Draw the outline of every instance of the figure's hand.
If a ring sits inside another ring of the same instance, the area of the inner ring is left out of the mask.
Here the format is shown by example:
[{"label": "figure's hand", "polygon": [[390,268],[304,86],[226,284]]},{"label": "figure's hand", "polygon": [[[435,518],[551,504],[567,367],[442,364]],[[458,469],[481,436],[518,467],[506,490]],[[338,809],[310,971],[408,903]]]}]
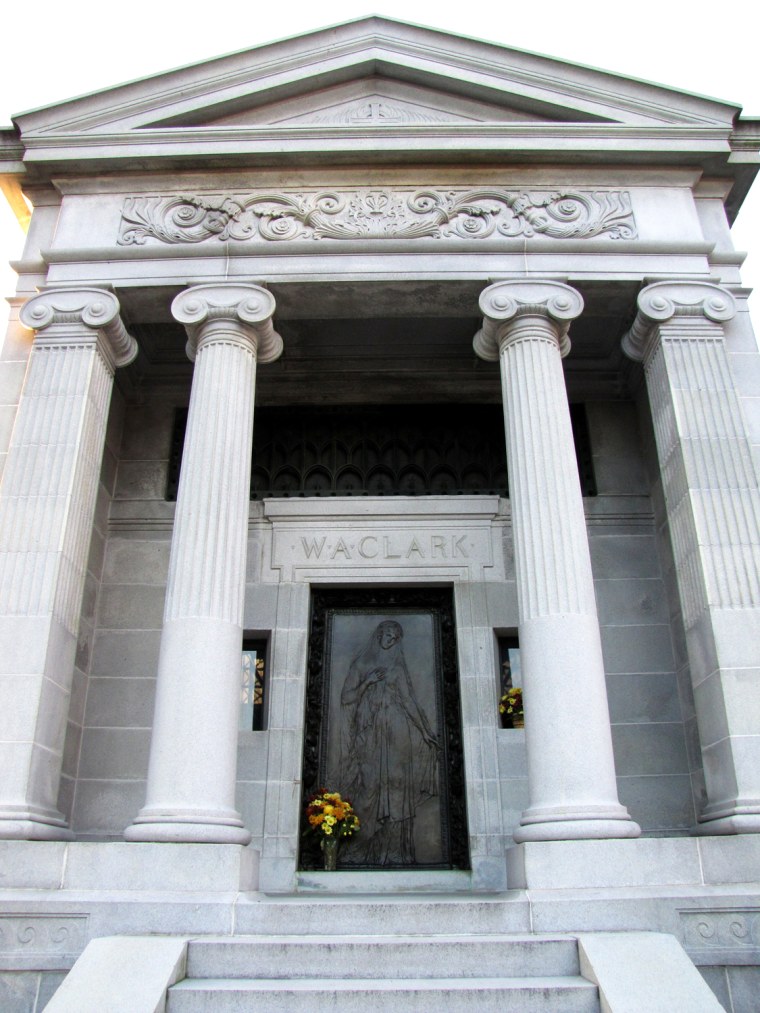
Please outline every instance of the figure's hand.
[{"label": "figure's hand", "polygon": [[367,684],[374,684],[384,680],[386,675],[386,668],[379,667],[370,671],[367,676]]}]

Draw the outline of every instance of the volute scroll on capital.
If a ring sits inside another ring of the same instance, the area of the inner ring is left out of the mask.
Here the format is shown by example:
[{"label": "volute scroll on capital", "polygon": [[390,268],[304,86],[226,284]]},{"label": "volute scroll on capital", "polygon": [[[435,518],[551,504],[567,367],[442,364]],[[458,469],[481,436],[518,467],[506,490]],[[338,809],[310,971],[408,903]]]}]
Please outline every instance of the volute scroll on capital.
[{"label": "volute scroll on capital", "polygon": [[254,341],[257,362],[266,363],[274,361],[282,355],[283,343],[281,336],[275,331],[272,320],[275,309],[275,299],[268,290],[258,285],[231,282],[197,285],[185,290],[175,297],[171,308],[174,318],[185,326],[188,332],[187,355],[194,362],[200,342],[212,333],[214,322],[225,324],[240,332],[241,337]]},{"label": "volute scroll on capital", "polygon": [[[114,368],[129,365],[135,358],[139,349],[135,340],[128,332],[120,315],[120,304],[115,295],[106,289],[90,288],[49,288],[30,298],[21,308],[20,317],[22,324],[38,333],[56,325],[64,327],[78,324],[104,337],[104,351]],[[66,341],[72,340],[68,329],[61,337]],[[41,343],[59,336],[51,334],[44,337]]]},{"label": "volute scroll on capital", "polygon": [[736,315],[736,305],[733,295],[726,289],[714,283],[698,281],[666,281],[650,284],[640,292],[637,299],[638,312],[632,326],[622,339],[622,348],[627,357],[640,362],[646,357],[650,341],[656,334],[658,326],[676,317],[689,317],[706,319],[715,323],[725,323]]},{"label": "volute scroll on capital", "polygon": [[480,295],[479,306],[484,315],[483,326],[476,334],[472,344],[478,357],[488,361],[497,361],[504,342],[517,333],[516,324],[522,318],[543,318],[546,324],[547,333],[555,336],[562,356],[567,355],[570,349],[568,334],[569,326],[581,313],[584,305],[582,296],[574,288],[559,281],[535,279],[518,279],[498,282],[485,289]]}]

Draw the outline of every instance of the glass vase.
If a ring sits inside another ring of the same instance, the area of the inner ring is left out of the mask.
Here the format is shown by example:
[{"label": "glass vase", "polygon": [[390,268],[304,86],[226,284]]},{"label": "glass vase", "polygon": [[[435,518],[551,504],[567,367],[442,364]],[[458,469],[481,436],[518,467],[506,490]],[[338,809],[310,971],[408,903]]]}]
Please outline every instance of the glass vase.
[{"label": "glass vase", "polygon": [[327,871],[333,871],[337,870],[339,841],[337,837],[323,838],[320,843],[323,854],[324,868]]}]

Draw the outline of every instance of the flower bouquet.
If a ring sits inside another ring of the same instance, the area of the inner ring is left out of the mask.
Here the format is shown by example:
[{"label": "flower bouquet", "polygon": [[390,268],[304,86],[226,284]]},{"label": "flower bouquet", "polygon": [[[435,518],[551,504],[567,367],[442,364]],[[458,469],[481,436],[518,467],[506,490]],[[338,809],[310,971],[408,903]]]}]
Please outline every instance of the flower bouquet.
[{"label": "flower bouquet", "polygon": [[306,807],[307,833],[318,838],[324,857],[324,869],[331,870],[337,869],[337,855],[340,842],[345,838],[349,838],[360,829],[360,822],[349,800],[342,798],[340,793],[321,789],[318,793],[310,797]]},{"label": "flower bouquet", "polygon": [[524,723],[523,698],[521,687],[511,687],[502,695],[499,705],[499,712],[502,717],[504,727],[522,727]]}]

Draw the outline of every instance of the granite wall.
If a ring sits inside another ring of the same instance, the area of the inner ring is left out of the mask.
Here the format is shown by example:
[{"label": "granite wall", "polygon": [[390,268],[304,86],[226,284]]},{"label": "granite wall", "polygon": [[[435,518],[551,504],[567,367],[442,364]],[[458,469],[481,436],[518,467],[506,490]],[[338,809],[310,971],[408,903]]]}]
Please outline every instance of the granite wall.
[{"label": "granite wall", "polygon": [[[90,655],[77,675],[62,799],[77,834],[84,838],[117,839],[143,803],[173,508],[164,498],[174,405],[181,401],[156,393],[128,406],[119,443],[121,404],[115,401],[92,555],[82,646]],[[675,600],[668,584],[667,538],[663,536],[658,488],[646,466],[648,441],[634,403],[601,401],[586,405],[599,496],[585,501],[604,653],[620,798],[648,835],[686,834],[696,819],[691,779],[698,776],[698,749],[686,750],[695,733],[688,692],[679,692],[679,675],[683,678]],[[287,637],[282,619],[288,613],[286,586],[259,582],[261,544],[267,528],[260,505],[253,503],[246,622],[249,632],[268,635],[280,626],[269,647],[289,656],[269,669],[284,672],[305,663],[304,630]],[[269,731],[239,733],[238,804],[255,841],[261,840],[268,764],[274,763]],[[523,731],[498,729],[496,736],[504,827],[509,833],[528,801]],[[505,588],[486,587],[488,621],[494,630],[493,725],[497,725],[498,680],[495,635],[514,631],[517,618],[507,517],[494,522],[503,528]],[[297,683],[270,687],[270,728],[275,729],[279,711],[288,708],[288,694]],[[111,510],[106,537],[104,512]]]}]

